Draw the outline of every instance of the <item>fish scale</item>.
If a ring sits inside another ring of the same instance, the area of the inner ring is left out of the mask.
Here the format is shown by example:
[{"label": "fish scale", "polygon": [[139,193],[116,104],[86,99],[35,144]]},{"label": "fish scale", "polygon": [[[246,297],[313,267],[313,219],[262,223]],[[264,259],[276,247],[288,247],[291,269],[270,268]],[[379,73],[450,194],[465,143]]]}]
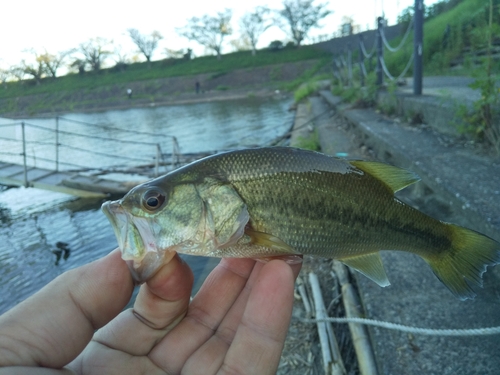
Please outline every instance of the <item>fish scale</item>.
[{"label": "fish scale", "polygon": [[[400,201],[394,196],[395,192],[417,181],[418,177],[409,171],[378,162],[350,161],[299,149],[279,147],[268,147],[227,152],[207,157],[132,189],[121,201],[104,203],[103,209],[112,223],[125,259],[133,259],[133,271],[145,280],[176,251],[194,255],[263,258],[280,255],[307,254],[335,258],[356,269],[382,286],[390,285],[379,254],[379,250],[395,250],[415,253],[423,258],[442,282],[460,299],[473,298],[475,294],[469,283],[479,284],[486,266],[500,263],[500,244],[493,239],[471,230],[436,220]],[[124,232],[129,238],[139,237],[135,241],[120,239]],[[130,244],[140,247],[142,242],[144,249],[132,249]]]}]

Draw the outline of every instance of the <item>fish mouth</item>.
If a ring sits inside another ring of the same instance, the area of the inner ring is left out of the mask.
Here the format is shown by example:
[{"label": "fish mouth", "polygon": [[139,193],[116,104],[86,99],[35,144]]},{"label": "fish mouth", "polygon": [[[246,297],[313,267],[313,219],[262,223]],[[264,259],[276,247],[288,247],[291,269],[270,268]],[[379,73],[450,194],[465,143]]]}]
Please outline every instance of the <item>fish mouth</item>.
[{"label": "fish mouth", "polygon": [[175,251],[167,249],[159,249],[156,244],[156,239],[146,219],[132,216],[121,206],[120,201],[108,201],[103,203],[101,209],[111,223],[120,249],[122,254],[122,258],[127,264],[134,279],[139,283],[146,281],[152,277],[161,266],[166,263],[175,255]]}]

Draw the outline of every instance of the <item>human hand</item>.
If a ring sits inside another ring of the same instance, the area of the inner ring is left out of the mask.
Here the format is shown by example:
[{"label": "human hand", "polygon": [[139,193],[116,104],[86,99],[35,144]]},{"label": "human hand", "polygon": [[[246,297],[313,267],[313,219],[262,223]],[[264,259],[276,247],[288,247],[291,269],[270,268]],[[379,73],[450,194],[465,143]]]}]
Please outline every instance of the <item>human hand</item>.
[{"label": "human hand", "polygon": [[196,296],[189,302],[193,279],[190,269],[177,255],[141,288],[133,309],[120,312],[129,301],[133,288],[133,282],[127,267],[116,250],[106,257],[90,264],[65,273],[31,297],[0,317],[0,374],[166,374],[235,374],[272,374],[276,372],[291,316],[293,301],[293,282],[300,269],[300,263],[291,266],[278,259],[265,264],[248,259],[223,259],[209,276]]}]

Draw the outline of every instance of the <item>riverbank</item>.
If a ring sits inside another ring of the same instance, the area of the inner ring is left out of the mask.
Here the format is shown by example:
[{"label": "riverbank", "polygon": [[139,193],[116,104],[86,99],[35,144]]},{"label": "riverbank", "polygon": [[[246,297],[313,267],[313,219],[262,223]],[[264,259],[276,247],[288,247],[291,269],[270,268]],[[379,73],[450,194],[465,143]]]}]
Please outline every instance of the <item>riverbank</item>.
[{"label": "riverbank", "polygon": [[[14,119],[34,117],[53,117],[61,114],[73,112],[98,112],[108,110],[119,110],[133,108],[188,104],[192,103],[238,99],[250,97],[264,97],[279,94],[285,88],[291,88],[313,72],[320,70],[324,67],[324,60],[306,60],[298,62],[235,70],[227,73],[215,73],[157,79],[125,83],[92,89],[85,89],[73,91],[41,94],[11,98],[0,99],[0,116]],[[196,92],[196,82],[200,84]],[[131,90],[131,95],[127,95],[127,90]]]},{"label": "riverbank", "polygon": [[[378,160],[409,169],[419,174],[422,181],[397,193],[399,198],[433,217],[477,230],[500,241],[500,207],[498,203],[500,167],[499,158],[467,143],[438,131],[442,127],[433,125],[440,120],[439,111],[427,112],[425,123],[417,124],[406,123],[407,116],[389,117],[370,109],[353,108],[326,91],[309,99],[311,135],[316,131],[322,152],[332,155],[342,155],[352,159]],[[478,295],[475,300],[459,301],[439,282],[425,262],[410,254],[395,252],[382,252],[382,257],[391,285],[383,289],[365,277],[355,272],[351,276],[359,291],[365,318],[431,329],[461,329],[500,326],[498,311],[499,304],[500,268],[489,268],[483,278],[485,288],[474,288]],[[500,344],[499,335],[460,337],[449,337],[442,335],[429,336],[379,328],[368,328],[379,374],[483,374],[496,374],[500,364],[497,354]],[[321,270],[326,286],[323,292],[326,305],[338,305],[337,284],[330,280],[331,266],[326,260],[314,261],[313,267]],[[429,93],[420,97],[413,97],[403,90],[395,95],[407,101],[426,102],[427,110],[434,105],[449,113],[451,105],[443,94]],[[281,372],[323,374],[315,365],[296,360],[297,366],[302,366],[299,372]],[[303,304],[299,302],[294,316],[304,317]],[[316,334],[305,345],[314,346],[318,339]],[[334,325],[335,332],[346,329],[345,325]],[[334,309],[328,313],[333,317],[339,310]],[[305,324],[296,318],[293,324]],[[455,92],[466,88],[453,88]],[[441,81],[440,88],[446,88]]]}]

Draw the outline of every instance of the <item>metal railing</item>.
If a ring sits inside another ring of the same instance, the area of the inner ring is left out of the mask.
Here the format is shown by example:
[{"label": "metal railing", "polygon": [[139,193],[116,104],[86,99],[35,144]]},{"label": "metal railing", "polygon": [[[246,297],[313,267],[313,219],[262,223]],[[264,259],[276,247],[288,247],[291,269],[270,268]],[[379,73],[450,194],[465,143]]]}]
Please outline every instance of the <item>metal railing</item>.
[{"label": "metal railing", "polygon": [[[359,52],[359,72],[361,85],[364,86],[364,81],[368,74],[368,70],[371,70],[371,60],[374,55],[376,56],[376,65],[375,69],[377,86],[383,85],[384,75],[391,81],[397,81],[406,75],[413,63],[413,73],[414,95],[422,95],[422,54],[423,26],[423,0],[415,0],[414,12],[414,16],[409,23],[406,31],[402,39],[397,47],[391,46],[388,41],[384,32],[384,19],[378,16],[376,35],[373,47],[368,54],[363,38],[363,34],[359,34],[358,42]],[[404,47],[412,30],[414,31],[413,50],[403,71],[396,77],[392,75],[386,65],[384,58],[384,48],[391,52],[396,52]],[[351,46],[349,44],[346,51],[341,52],[332,62],[334,76],[343,84],[348,86],[352,86],[353,80],[353,67]],[[370,68],[367,70],[365,63],[365,59],[370,60]],[[343,56],[346,55],[347,59]]]},{"label": "metal railing", "polygon": [[[170,166],[174,168],[178,165],[180,157],[179,145],[176,136],[125,129],[113,126],[88,123],[57,116],[54,120],[54,128],[25,121],[0,125],[0,158],[16,164],[22,164],[24,171],[24,185],[29,187],[28,170],[36,166],[37,162],[44,162],[44,168],[58,172],[62,170],[75,172],[92,171],[112,171],[142,164],[150,165],[154,170],[155,177],[159,175],[161,166]],[[140,154],[135,156],[130,154],[129,147],[140,147]],[[76,124],[77,129],[63,129],[61,123],[69,123]],[[80,155],[91,155],[91,163],[86,165]],[[4,135],[10,127],[11,133],[19,134],[20,129],[20,137],[9,137]],[[171,149],[169,163],[166,159],[167,154],[163,154],[162,149]],[[112,132],[114,136],[105,136],[102,132]],[[41,155],[37,155],[36,146],[42,149]],[[143,138],[156,140],[154,142],[141,140]],[[29,135],[28,130],[36,133]],[[93,142],[92,146],[84,145]],[[134,136],[135,139],[126,139]],[[123,150],[119,153],[116,149]]]}]

